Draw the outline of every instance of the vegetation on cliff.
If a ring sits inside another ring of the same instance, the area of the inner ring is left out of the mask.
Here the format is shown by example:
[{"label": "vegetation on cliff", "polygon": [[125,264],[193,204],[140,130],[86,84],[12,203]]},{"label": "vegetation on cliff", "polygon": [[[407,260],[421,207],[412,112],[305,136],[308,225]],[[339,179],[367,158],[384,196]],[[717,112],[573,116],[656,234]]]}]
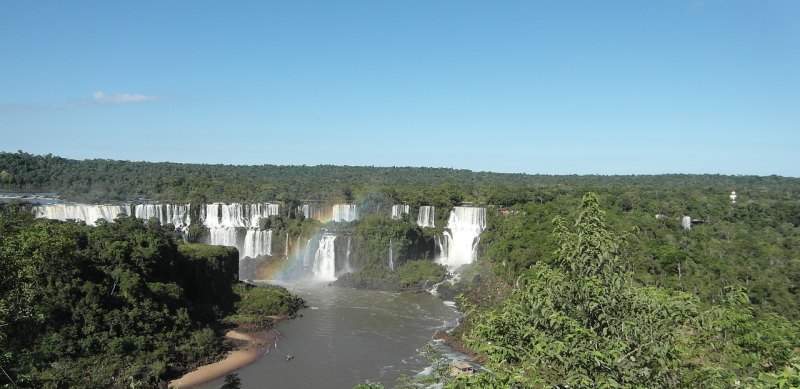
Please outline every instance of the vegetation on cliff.
[{"label": "vegetation on cliff", "polygon": [[225,326],[221,319],[237,311],[246,314],[291,314],[302,304],[282,289],[268,288],[245,292],[237,285],[238,255],[235,249],[213,246],[177,244],[169,228],[131,218],[123,218],[91,228],[81,223],[32,220],[30,208],[0,204],[0,370],[0,387],[153,387],[221,353],[224,349],[218,337]]}]

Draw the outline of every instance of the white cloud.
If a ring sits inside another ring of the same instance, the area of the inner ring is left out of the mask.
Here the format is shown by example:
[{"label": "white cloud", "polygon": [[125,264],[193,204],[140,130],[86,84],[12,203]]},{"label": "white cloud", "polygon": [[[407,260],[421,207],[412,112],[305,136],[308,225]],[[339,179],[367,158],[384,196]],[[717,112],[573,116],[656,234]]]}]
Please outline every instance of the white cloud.
[{"label": "white cloud", "polygon": [[134,103],[151,101],[163,99],[163,97],[154,95],[130,94],[113,94],[109,95],[101,91],[95,91],[93,96],[94,101],[100,103]]},{"label": "white cloud", "polygon": [[139,103],[167,99],[165,96],[136,94],[107,94],[101,91],[97,91],[92,94],[92,100],[84,100],[55,103],[4,103],[0,102],[0,113],[5,112],[11,112],[35,110],[81,109],[98,107],[103,105],[114,104]]}]

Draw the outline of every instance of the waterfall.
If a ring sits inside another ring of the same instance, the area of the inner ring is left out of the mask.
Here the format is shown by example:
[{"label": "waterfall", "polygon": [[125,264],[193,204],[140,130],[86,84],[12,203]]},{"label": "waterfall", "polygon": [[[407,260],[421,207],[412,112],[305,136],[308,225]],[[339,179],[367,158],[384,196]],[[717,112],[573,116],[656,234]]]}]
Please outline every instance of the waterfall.
[{"label": "waterfall", "polygon": [[309,219],[322,220],[322,210],[320,206],[316,204],[304,204],[296,208],[297,212],[302,212],[305,218]]},{"label": "waterfall", "polygon": [[481,232],[485,229],[486,223],[486,209],[478,207],[455,207],[452,211],[449,217],[447,228],[442,239],[437,244],[440,249],[440,255],[438,262],[450,268],[456,268],[474,261],[476,256],[476,251]]},{"label": "waterfall", "polygon": [[335,222],[350,222],[359,218],[358,211],[356,205],[352,204],[337,204],[333,206],[331,220]]},{"label": "waterfall", "polygon": [[[213,228],[209,230],[207,244],[213,245],[217,245],[233,247],[237,247],[238,229],[230,227],[226,228],[222,227],[217,228]],[[240,249],[240,258],[242,253]]]},{"label": "waterfall", "polygon": [[83,221],[88,225],[94,226],[97,220],[102,219],[111,222],[119,216],[127,216],[131,214],[129,205],[103,205],[81,204],[48,204],[34,207],[35,217],[57,220],[78,220]]},{"label": "waterfall", "polygon": [[395,220],[401,219],[403,214],[409,214],[410,209],[410,205],[392,205],[391,212],[391,218]]},{"label": "waterfall", "polygon": [[390,238],[389,246],[388,263],[389,267],[391,271],[394,271],[393,251],[393,248],[392,239]]},{"label": "waterfall", "polygon": [[272,230],[266,230],[248,229],[245,236],[244,245],[244,249],[240,251],[242,257],[246,257],[255,258],[264,255],[272,256]]},{"label": "waterfall", "polygon": [[351,245],[351,238],[349,235],[347,238],[346,256],[345,259],[345,272],[352,272],[351,266],[350,265]]},{"label": "waterfall", "polygon": [[336,280],[335,273],[335,243],[336,235],[326,234],[320,238],[319,247],[316,252],[314,258],[313,270],[314,278],[321,281],[332,281]]},{"label": "waterfall", "polygon": [[162,225],[173,224],[176,229],[184,229],[190,225],[189,204],[182,205],[172,204],[138,204],[134,206],[134,214],[137,219],[147,220],[153,217],[157,218]]},{"label": "waterfall", "polygon": [[289,235],[287,231],[286,235],[285,246],[285,251],[284,256],[287,260],[289,256]]},{"label": "waterfall", "polygon": [[230,204],[220,203],[205,204],[204,220],[203,223],[207,228],[224,227],[236,227],[257,228],[259,225],[259,219],[280,214],[280,204],[262,203],[247,204],[233,203]]},{"label": "waterfall", "polygon": [[239,251],[239,258],[242,259],[246,257],[255,258],[259,256],[272,255],[272,230],[247,229],[234,227],[216,227],[210,229],[206,240],[206,244],[234,247]]},{"label": "waterfall", "polygon": [[690,230],[692,225],[691,217],[689,216],[683,216],[681,220],[681,224],[684,229],[686,230]]},{"label": "waterfall", "polygon": [[[310,253],[311,239],[309,239],[305,247],[303,259],[303,266],[306,267],[310,265]],[[300,236],[299,238],[298,236],[298,244],[299,242]]]},{"label": "waterfall", "polygon": [[420,206],[417,221],[417,225],[422,227],[435,228],[435,206]]},{"label": "waterfall", "polygon": [[447,257],[449,241],[444,239],[438,235],[434,235],[434,241],[435,247],[438,253],[439,253],[439,257]]}]

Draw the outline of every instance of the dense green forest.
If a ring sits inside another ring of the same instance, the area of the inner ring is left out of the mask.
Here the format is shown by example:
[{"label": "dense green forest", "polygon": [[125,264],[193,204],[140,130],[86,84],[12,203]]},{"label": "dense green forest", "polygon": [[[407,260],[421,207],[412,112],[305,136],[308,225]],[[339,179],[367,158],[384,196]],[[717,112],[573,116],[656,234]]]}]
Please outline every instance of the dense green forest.
[{"label": "dense green forest", "polygon": [[[791,388],[800,387],[800,326],[796,321],[753,304],[745,285],[725,286],[713,303],[702,303],[694,293],[643,284],[634,277],[629,240],[635,238],[636,232],[617,231],[608,224],[597,195],[588,193],[570,216],[555,216],[545,242],[535,247],[519,247],[538,240],[523,238],[519,235],[530,230],[516,224],[528,219],[521,211],[516,219],[504,219],[512,223],[485,245],[488,250],[525,250],[529,254],[516,253],[515,258],[527,260],[524,266],[509,267],[509,261],[492,262],[507,257],[497,253],[473,265],[482,269],[458,302],[467,315],[451,337],[465,342],[485,368],[474,375],[451,376],[447,361],[433,358],[433,374],[414,378],[400,387],[413,388],[420,384],[438,384],[450,388]],[[365,382],[357,389],[379,389],[382,385]],[[498,243],[500,237],[508,240]]]},{"label": "dense green forest", "polygon": [[439,168],[330,166],[279,166],[275,165],[247,166],[138,162],[99,159],[78,161],[52,156],[31,155],[20,151],[16,153],[0,152],[0,188],[29,191],[55,191],[67,200],[91,202],[106,201],[131,201],[144,198],[167,202],[253,201],[328,200],[351,202],[355,199],[384,198],[401,201],[412,206],[425,205],[446,206],[466,201],[504,205],[548,199],[572,188],[652,188],[671,189],[712,187],[731,190],[761,189],[800,190],[800,179],[774,176],[769,177],[673,174],[667,175],[591,176],[570,175],[566,176],[508,174]]},{"label": "dense green forest", "polygon": [[[433,238],[443,233],[450,210],[455,205],[478,204],[487,207],[487,227],[481,237],[476,264],[464,271],[459,285],[442,285],[450,294],[464,292],[459,304],[468,316],[452,335],[474,350],[494,373],[453,380],[443,375],[440,380],[453,387],[797,387],[800,383],[800,333],[800,178],[672,174],[648,176],[549,176],[474,172],[453,169],[314,166],[229,166],[99,160],[79,161],[20,153],[0,153],[0,189],[54,191],[67,200],[101,202],[148,200],[199,204],[212,201],[283,201],[287,206],[282,215],[262,220],[262,227],[274,229],[276,235],[305,240],[323,228],[352,239],[354,272],[340,277],[339,285],[399,289],[441,279],[441,270],[429,262],[435,257]],[[357,203],[363,216],[354,222],[322,224],[293,213],[294,206],[308,201]],[[411,205],[413,215],[417,206],[436,205],[436,228],[420,228],[408,216],[396,221],[388,217],[389,206],[400,203]],[[387,255],[390,240],[395,250],[396,271],[388,270]],[[195,241],[206,231],[194,223],[188,235]],[[272,252],[283,252],[283,240],[276,238]],[[277,259],[261,258],[254,270]],[[680,219],[689,216],[692,228],[685,228]],[[202,325],[192,324],[183,333],[197,331]],[[728,196],[734,189],[738,196],[734,203]]]},{"label": "dense green forest", "polygon": [[227,318],[257,320],[259,315],[292,315],[303,303],[280,288],[249,288],[238,284],[238,253],[227,247],[185,244],[175,239],[172,228],[127,217],[91,228],[82,223],[34,220],[29,206],[0,204],[0,371],[0,387],[67,388],[156,387],[200,364],[208,362],[225,351],[218,335],[232,322]]}]

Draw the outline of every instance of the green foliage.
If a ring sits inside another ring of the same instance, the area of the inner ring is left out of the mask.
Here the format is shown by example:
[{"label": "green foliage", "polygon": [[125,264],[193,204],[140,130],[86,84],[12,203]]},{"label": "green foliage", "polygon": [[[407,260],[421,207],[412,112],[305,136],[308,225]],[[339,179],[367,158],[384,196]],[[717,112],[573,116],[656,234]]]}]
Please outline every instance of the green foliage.
[{"label": "green foliage", "polygon": [[238,374],[229,374],[225,376],[224,384],[219,388],[221,389],[237,389],[241,388],[241,380],[238,376]]},{"label": "green foliage", "polygon": [[785,368],[796,354],[798,342],[796,325],[775,314],[755,315],[742,291],[728,294],[724,304],[702,312],[697,298],[685,293],[677,293],[658,288],[634,286],[628,264],[618,255],[622,250],[621,239],[609,231],[597,196],[591,193],[585,196],[573,227],[569,227],[561,218],[556,218],[554,235],[558,243],[552,260],[537,262],[519,276],[513,294],[496,310],[477,309],[473,304],[462,304],[470,313],[471,330],[466,342],[489,358],[489,365],[495,375],[479,374],[470,378],[461,378],[451,387],[502,387],[516,384],[526,387],[565,385],[572,387],[727,387],[739,382],[756,385],[755,377],[773,378],[780,374],[787,374]]},{"label": "green foliage", "polygon": [[388,267],[381,265],[375,265],[371,264],[354,273],[344,273],[333,283],[337,286],[364,289],[370,289],[396,291],[401,290],[403,286],[397,273],[391,271]]},{"label": "green foliage", "polygon": [[222,351],[222,346],[215,334],[221,314],[232,311],[233,293],[230,285],[236,276],[237,257],[235,252],[224,248],[187,245],[178,247],[169,229],[130,218],[125,218],[93,228],[80,223],[68,223],[31,219],[29,210],[0,204],[0,259],[0,366],[4,372],[0,377],[0,386],[13,383],[23,387],[118,387],[135,385],[152,387]]},{"label": "green foliage", "polygon": [[297,311],[304,306],[304,301],[300,298],[292,295],[283,287],[272,285],[262,285],[256,286],[244,283],[239,283],[233,288],[238,297],[238,301],[236,304],[236,310],[238,315],[242,315],[259,317],[268,316],[280,316],[289,317],[294,316]]},{"label": "green foliage", "polygon": [[420,260],[413,261],[409,261],[398,267],[397,272],[401,283],[405,285],[418,284],[432,284],[443,281],[447,274],[447,269],[443,266],[430,261]]},{"label": "green foliage", "polygon": [[407,220],[393,220],[385,215],[366,215],[341,231],[352,231],[353,241],[353,250],[352,261],[354,266],[358,268],[369,265],[387,264],[390,242],[394,253],[394,262],[397,267],[411,258],[433,259],[433,237],[425,233],[422,228]]}]

